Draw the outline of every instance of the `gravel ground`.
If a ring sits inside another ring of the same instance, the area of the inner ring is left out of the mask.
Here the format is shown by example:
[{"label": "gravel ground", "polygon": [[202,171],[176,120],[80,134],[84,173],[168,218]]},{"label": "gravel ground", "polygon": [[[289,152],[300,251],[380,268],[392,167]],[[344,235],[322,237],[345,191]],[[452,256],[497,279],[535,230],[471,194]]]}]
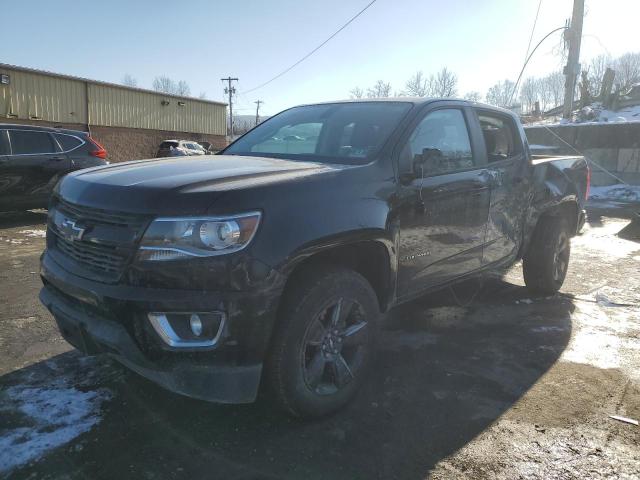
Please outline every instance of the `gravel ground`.
[{"label": "gravel ground", "polygon": [[[395,309],[388,316],[376,367],[368,383],[349,407],[327,419],[304,423],[281,416],[265,401],[249,406],[218,406],[171,394],[102,357],[80,357],[59,337],[51,317],[38,302],[38,258],[42,249],[45,213],[0,214],[0,478],[59,479],[96,478],[353,479],[394,479],[453,478],[459,479],[640,478],[640,427],[609,418],[613,414],[640,420],[640,228],[627,226],[633,209],[602,202],[591,206],[584,233],[573,240],[570,272],[560,295],[534,299],[523,286],[519,264],[500,278],[489,278],[456,287],[455,297],[447,290]],[[467,301],[481,287],[471,304]]]}]

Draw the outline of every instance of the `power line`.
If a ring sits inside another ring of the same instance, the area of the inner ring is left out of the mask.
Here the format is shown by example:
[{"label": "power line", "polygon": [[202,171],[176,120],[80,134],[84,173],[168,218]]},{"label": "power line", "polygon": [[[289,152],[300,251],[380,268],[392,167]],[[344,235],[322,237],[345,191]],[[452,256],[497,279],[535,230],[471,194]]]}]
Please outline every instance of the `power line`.
[{"label": "power line", "polygon": [[292,65],[269,80],[255,87],[241,93],[249,93],[261,88],[274,81],[290,71],[312,55],[326,44],[343,30],[357,18],[373,5],[378,0],[373,0],[367,5],[323,42],[299,60]]},{"label": "power line", "polygon": [[532,28],[528,44],[525,56],[525,62],[527,58],[528,57],[531,46],[532,41],[537,23],[541,6],[543,0],[539,0],[538,6],[537,9],[536,14]]},{"label": "power line", "polygon": [[509,99],[509,105],[511,105],[514,96],[517,90],[518,86],[523,74],[526,67],[531,58],[540,45],[550,36],[555,33],[561,30],[567,30],[568,27],[564,26],[565,27],[560,27],[553,30],[543,37],[539,42],[534,48],[525,61],[515,84]]}]

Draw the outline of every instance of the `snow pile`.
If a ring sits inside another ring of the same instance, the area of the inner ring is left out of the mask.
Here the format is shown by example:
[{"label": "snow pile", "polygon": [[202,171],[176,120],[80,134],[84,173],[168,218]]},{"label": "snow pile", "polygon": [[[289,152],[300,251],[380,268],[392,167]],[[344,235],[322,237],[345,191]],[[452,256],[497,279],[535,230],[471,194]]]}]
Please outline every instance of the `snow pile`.
[{"label": "snow pile", "polygon": [[636,122],[640,122],[640,105],[634,105],[623,107],[616,111],[608,110],[599,102],[594,102],[594,103],[579,110],[576,115],[575,123],[586,124],[594,123],[598,124],[605,123]]},{"label": "snow pile", "polygon": [[612,111],[605,109],[599,110],[597,120],[598,123],[607,122],[640,122],[640,105],[632,105],[634,106],[624,107],[617,111]]},{"label": "snow pile", "polygon": [[552,116],[529,123],[527,126],[540,126],[544,125],[549,126],[585,124],[622,123],[627,122],[640,122],[640,104],[631,106],[623,107],[616,111],[608,110],[599,102],[595,102],[574,112],[574,119],[570,120],[562,118],[559,116]]},{"label": "snow pile", "polygon": [[592,186],[590,189],[590,194],[589,198],[592,200],[615,200],[627,202],[640,202],[640,185],[635,185],[615,184],[608,186]]},{"label": "snow pile", "polygon": [[88,431],[101,420],[100,411],[102,403],[112,397],[111,392],[104,388],[85,391],[78,389],[72,375],[63,375],[34,382],[32,377],[27,382],[6,388],[0,395],[0,416],[11,420],[8,428],[0,428],[0,473],[6,473],[19,466],[37,459],[45,452],[61,446]]}]

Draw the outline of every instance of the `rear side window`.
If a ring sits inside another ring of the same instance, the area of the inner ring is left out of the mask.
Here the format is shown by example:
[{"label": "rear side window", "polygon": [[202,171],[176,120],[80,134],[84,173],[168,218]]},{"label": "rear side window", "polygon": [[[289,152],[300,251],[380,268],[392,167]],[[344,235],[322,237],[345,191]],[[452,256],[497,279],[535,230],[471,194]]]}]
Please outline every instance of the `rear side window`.
[{"label": "rear side window", "polygon": [[56,151],[50,134],[46,132],[23,130],[9,130],[10,141],[13,155],[30,154],[51,153],[55,153]]},{"label": "rear side window", "polygon": [[0,130],[0,155],[9,155],[10,151],[8,139],[6,130]]},{"label": "rear side window", "polygon": [[520,153],[522,149],[518,133],[512,119],[502,115],[485,112],[478,112],[478,116],[484,138],[489,163],[508,159]]},{"label": "rear side window", "polygon": [[63,151],[69,151],[75,149],[83,143],[80,139],[74,136],[62,134],[54,134],[57,140]]}]

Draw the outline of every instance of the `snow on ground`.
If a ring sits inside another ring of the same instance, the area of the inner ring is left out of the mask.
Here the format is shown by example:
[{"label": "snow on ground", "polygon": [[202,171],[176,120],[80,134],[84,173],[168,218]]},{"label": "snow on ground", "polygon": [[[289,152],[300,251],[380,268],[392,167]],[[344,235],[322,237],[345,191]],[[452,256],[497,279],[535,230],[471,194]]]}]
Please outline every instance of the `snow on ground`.
[{"label": "snow on ground", "polygon": [[[87,388],[93,375],[87,372],[79,378],[78,372],[68,373],[53,361],[49,361],[45,372],[25,374],[21,382],[6,388],[0,394],[0,417],[4,418],[0,426],[0,474],[9,472],[16,467],[37,460],[46,452],[63,445],[89,430],[101,421],[101,405],[112,397],[112,393],[106,388]],[[95,362],[82,360],[81,364]],[[88,369],[96,366],[87,365]]]},{"label": "snow on ground", "polygon": [[617,236],[618,232],[628,225],[628,220],[612,220],[601,227],[593,228],[588,225],[584,226],[584,234],[572,238],[571,243],[571,248],[581,249],[588,256],[613,259],[622,258],[633,255],[636,251],[640,251],[640,244],[636,242],[623,239]]},{"label": "snow on ground", "polygon": [[615,200],[629,202],[640,202],[640,185],[635,185],[615,184],[608,186],[591,186],[589,199],[594,200]]},{"label": "snow on ground", "polygon": [[28,230],[23,230],[18,233],[29,237],[44,238],[46,237],[46,230],[42,229],[32,229]]}]

